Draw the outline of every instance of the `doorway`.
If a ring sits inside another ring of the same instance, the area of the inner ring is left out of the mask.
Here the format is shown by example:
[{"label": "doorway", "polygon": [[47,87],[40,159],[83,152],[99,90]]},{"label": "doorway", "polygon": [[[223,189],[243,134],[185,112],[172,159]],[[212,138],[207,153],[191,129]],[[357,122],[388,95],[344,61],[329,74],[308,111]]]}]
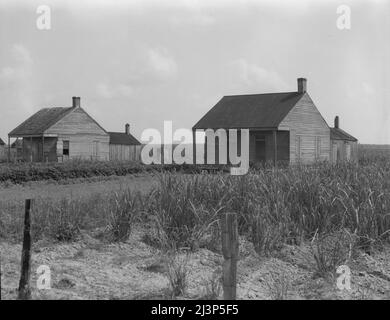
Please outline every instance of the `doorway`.
[{"label": "doorway", "polygon": [[266,148],[265,139],[263,138],[261,139],[256,139],[255,146],[255,156],[256,162],[265,162],[266,158]]}]

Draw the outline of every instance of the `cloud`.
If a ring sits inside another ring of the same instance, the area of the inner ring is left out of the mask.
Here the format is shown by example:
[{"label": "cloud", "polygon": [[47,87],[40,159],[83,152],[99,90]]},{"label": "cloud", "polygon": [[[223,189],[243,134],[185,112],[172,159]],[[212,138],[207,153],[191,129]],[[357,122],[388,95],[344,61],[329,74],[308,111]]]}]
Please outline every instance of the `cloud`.
[{"label": "cloud", "polygon": [[33,61],[31,57],[30,53],[23,45],[19,44],[14,44],[12,47],[11,51],[12,55],[16,62],[21,63],[26,65],[26,64],[30,65]]},{"label": "cloud", "polygon": [[9,85],[16,82],[22,82],[27,81],[31,74],[31,69],[33,61],[29,52],[25,47],[19,44],[15,44],[9,49],[10,60],[11,64],[0,69],[0,88],[5,85]]},{"label": "cloud", "polygon": [[372,85],[366,82],[363,82],[362,84],[363,92],[368,95],[372,95],[375,94],[375,91]]},{"label": "cloud", "polygon": [[186,10],[182,10],[174,15],[169,19],[171,23],[174,27],[190,26],[207,27],[212,25],[216,23],[216,18],[212,15],[200,9],[188,9]]},{"label": "cloud", "polygon": [[276,91],[280,91],[287,90],[289,87],[285,81],[281,77],[278,73],[266,69],[255,64],[252,64],[241,58],[231,61],[228,66],[228,71],[230,78],[230,82],[232,86],[238,89],[251,90],[259,91],[264,92],[268,90]]},{"label": "cloud", "polygon": [[0,67],[0,91],[3,97],[3,103],[8,106],[5,111],[8,115],[20,112],[29,112],[33,111],[32,97],[33,93],[33,87],[34,83],[33,78],[33,60],[28,49],[20,44],[14,44],[9,48],[7,57],[8,65]]},{"label": "cloud", "polygon": [[128,98],[133,96],[136,91],[143,88],[148,88],[155,87],[159,84],[168,82],[176,78],[178,73],[178,67],[174,59],[167,49],[163,48],[150,48],[142,50],[141,54],[135,54],[132,60],[126,68],[124,72],[116,74],[115,79],[111,79],[98,83],[96,87],[96,92],[99,96],[107,99],[117,97],[124,97]]},{"label": "cloud", "polygon": [[104,98],[109,99],[117,97],[127,97],[127,98],[132,96],[134,92],[134,88],[129,85],[123,84],[112,85],[105,83],[99,83],[96,88],[96,92],[100,97]]},{"label": "cloud", "polygon": [[151,73],[153,75],[160,79],[171,79],[177,76],[178,69],[177,64],[173,58],[166,49],[160,49],[149,49],[147,53],[149,70]]}]

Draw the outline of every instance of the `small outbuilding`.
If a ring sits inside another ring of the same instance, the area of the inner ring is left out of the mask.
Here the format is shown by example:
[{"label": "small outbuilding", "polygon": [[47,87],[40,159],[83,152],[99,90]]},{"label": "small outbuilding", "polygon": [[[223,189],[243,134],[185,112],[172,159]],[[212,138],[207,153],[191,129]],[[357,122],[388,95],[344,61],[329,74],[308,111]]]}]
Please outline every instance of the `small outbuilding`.
[{"label": "small outbuilding", "polygon": [[358,161],[358,140],[343,130],[339,126],[339,118],[340,117],[336,116],[334,122],[334,127],[330,130],[331,148],[331,157],[332,163],[336,163],[342,161]]},{"label": "small outbuilding", "polygon": [[108,132],[110,138],[109,142],[110,148],[109,146],[110,154],[110,160],[115,161],[139,161],[141,152],[141,148],[142,146],[140,142],[130,133],[130,125],[126,123],[124,132]]}]

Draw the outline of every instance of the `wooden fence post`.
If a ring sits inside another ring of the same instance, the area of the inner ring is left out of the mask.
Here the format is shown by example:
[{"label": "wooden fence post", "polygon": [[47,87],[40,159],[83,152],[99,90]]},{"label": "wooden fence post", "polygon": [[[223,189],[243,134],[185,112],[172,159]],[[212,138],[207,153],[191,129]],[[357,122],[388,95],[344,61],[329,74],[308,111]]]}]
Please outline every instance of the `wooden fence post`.
[{"label": "wooden fence post", "polygon": [[24,228],[23,243],[21,263],[21,275],[19,284],[19,288],[18,299],[21,300],[27,300],[31,299],[31,292],[29,283],[30,281],[30,276],[31,254],[31,225],[30,216],[31,204],[32,202],[30,198],[25,201],[25,209]]},{"label": "wooden fence post", "polygon": [[222,251],[224,259],[223,268],[223,298],[226,300],[236,300],[236,286],[237,262],[239,249],[237,217],[236,213],[225,213],[221,220],[222,233]]}]

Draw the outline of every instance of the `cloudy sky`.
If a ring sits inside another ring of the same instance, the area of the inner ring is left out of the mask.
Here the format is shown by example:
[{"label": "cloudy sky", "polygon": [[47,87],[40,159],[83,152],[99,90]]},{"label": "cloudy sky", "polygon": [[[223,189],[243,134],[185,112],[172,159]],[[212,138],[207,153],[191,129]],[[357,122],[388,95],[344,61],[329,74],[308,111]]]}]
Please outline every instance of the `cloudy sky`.
[{"label": "cloudy sky", "polygon": [[[0,0],[0,137],[5,141],[8,132],[40,108],[50,106],[71,106],[71,96],[81,96],[81,105],[108,131],[122,131],[126,122],[130,122],[132,132],[139,138],[145,128],[162,129],[164,120],[172,120],[175,128],[189,128],[224,95],[236,94],[296,91],[296,77],[308,78],[308,92],[329,124],[333,124],[334,115],[339,115],[341,127],[359,139],[361,143],[390,143],[390,1],[382,0],[327,1],[285,0],[232,1],[203,0],[130,1],[86,0],[70,1]],[[337,7],[343,3],[351,7],[351,30],[337,29]],[[36,25],[38,5],[48,5],[51,10],[51,30],[39,30]]]}]

